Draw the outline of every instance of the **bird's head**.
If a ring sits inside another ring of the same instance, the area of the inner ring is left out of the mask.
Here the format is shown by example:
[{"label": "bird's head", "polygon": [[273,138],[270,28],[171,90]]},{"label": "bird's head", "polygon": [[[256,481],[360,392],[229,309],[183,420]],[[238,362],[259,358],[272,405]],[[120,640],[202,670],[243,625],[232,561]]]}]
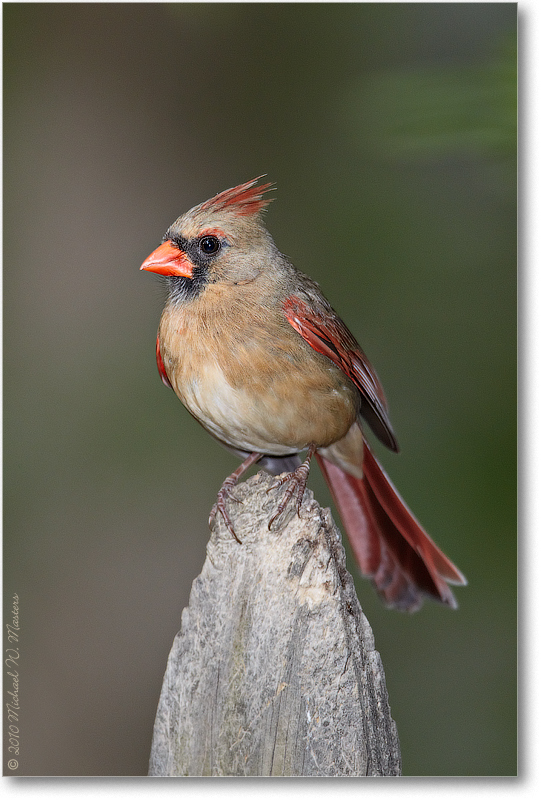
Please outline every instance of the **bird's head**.
[{"label": "bird's head", "polygon": [[232,284],[249,283],[265,270],[277,251],[272,238],[261,221],[261,213],[272,200],[263,196],[272,187],[271,183],[256,186],[259,177],[227,190],[196,206],[180,217],[170,226],[163,238],[163,243],[141,264],[140,268],[169,278],[171,293],[182,299],[194,299],[208,283],[224,282]]}]

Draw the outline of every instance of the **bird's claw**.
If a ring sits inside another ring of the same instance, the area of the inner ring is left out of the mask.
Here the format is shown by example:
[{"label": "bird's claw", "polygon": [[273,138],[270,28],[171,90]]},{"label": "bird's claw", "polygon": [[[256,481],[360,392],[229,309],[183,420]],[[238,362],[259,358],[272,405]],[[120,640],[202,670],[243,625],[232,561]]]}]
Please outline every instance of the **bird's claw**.
[{"label": "bird's claw", "polygon": [[216,501],[211,511],[209,518],[209,524],[210,526],[219,511],[229,531],[238,543],[242,544],[234,529],[226,507],[226,501],[229,497],[235,502],[243,504],[243,501],[233,495],[232,490],[237,483],[239,479],[250,466],[255,463],[261,458],[261,454],[257,453],[251,453],[245,460],[224,482],[218,493]]},{"label": "bird's claw", "polygon": [[232,493],[232,489],[235,484],[226,480],[219,491],[217,497],[216,501],[212,508],[209,518],[209,526],[212,522],[219,511],[229,531],[239,544],[243,544],[242,543],[235,531],[226,507],[226,499],[230,499],[239,504],[243,504],[243,501],[241,500]]},{"label": "bird's claw", "polygon": [[269,531],[276,519],[282,514],[292,497],[297,493],[296,502],[296,510],[299,517],[309,473],[309,462],[305,462],[292,472],[277,478],[275,482],[270,486],[267,492],[280,487],[287,483],[291,484],[287,488],[275,514],[271,518],[268,524]]}]

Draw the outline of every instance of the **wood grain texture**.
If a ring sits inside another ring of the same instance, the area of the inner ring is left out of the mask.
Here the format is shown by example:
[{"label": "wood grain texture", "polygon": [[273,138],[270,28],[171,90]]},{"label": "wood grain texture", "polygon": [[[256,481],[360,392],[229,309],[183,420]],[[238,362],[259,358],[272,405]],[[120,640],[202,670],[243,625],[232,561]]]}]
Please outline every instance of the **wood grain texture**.
[{"label": "wood grain texture", "polygon": [[188,607],[183,611],[181,630],[174,641],[167,665],[154,729],[149,774],[155,776],[361,776],[400,775],[400,751],[396,728],[390,712],[382,664],[374,645],[372,631],[360,607],[351,578],[345,568],[345,555],[329,509],[322,510],[306,490],[300,518],[288,506],[278,528],[267,529],[282,489],[268,491],[274,479],[262,472],[234,489],[242,503],[229,502],[231,518],[242,544],[234,540],[219,516],[214,523],[204,568],[193,584]]}]

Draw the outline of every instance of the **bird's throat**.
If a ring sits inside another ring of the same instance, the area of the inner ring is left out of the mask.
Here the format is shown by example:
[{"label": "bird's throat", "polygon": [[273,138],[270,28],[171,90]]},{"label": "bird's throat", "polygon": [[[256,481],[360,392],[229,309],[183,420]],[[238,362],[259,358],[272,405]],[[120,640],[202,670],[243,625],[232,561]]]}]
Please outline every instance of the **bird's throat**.
[{"label": "bird's throat", "polygon": [[177,276],[170,276],[167,278],[170,300],[174,302],[189,302],[196,299],[201,293],[205,287],[208,281],[208,270],[204,267],[194,267],[193,273],[191,277]]}]

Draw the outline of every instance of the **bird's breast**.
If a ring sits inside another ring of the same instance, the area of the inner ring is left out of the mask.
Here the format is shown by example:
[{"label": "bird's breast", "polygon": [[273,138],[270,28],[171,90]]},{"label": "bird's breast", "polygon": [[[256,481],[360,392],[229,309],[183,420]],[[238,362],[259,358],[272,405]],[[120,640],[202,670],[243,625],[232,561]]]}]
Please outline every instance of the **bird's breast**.
[{"label": "bird's breast", "polygon": [[229,313],[199,314],[165,308],[160,325],[160,349],[166,371],[174,391],[193,416],[215,437],[240,450],[280,455],[297,452],[312,444],[327,446],[342,438],[356,418],[360,396],[349,380],[328,360],[311,349],[287,322],[268,314],[251,315],[233,310]]}]

